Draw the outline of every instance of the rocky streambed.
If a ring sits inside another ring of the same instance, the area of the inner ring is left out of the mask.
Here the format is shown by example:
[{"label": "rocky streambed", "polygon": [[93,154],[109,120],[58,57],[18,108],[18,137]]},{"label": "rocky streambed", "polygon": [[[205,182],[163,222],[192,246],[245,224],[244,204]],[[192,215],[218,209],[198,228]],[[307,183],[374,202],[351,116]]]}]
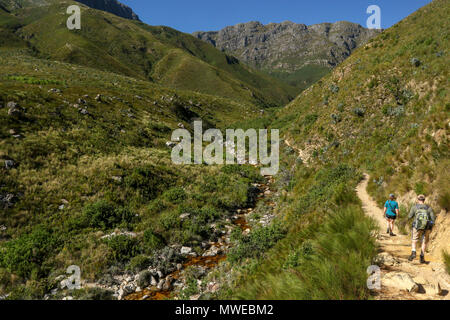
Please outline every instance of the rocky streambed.
[{"label": "rocky streambed", "polygon": [[[230,239],[232,231],[237,225],[245,235],[251,232],[250,217],[257,203],[263,200],[273,192],[270,189],[270,185],[273,181],[272,177],[268,176],[265,183],[252,185],[259,189],[255,203],[252,207],[238,209],[230,218],[226,219],[225,224],[226,231],[222,230],[220,236],[217,241],[211,242],[203,242],[201,254],[196,253],[191,247],[172,247],[173,256],[178,256],[181,261],[177,262],[175,257],[171,263],[172,267],[165,270],[168,272],[151,267],[134,276],[129,276],[122,280],[116,293],[117,299],[132,300],[161,300],[173,298],[187,286],[187,269],[195,270],[198,285],[204,289],[200,292],[201,293],[188,297],[193,300],[197,299],[204,293],[213,293],[220,289],[220,283],[212,282],[203,284],[201,279],[205,279],[210,272],[214,271],[218,264],[226,259],[227,253],[232,247],[232,243]],[[274,217],[274,214],[268,214],[253,222],[262,225],[268,225]],[[268,206],[274,206],[274,202],[269,202]],[[170,258],[163,257],[161,258],[170,260]],[[215,228],[215,223],[210,227]]]}]

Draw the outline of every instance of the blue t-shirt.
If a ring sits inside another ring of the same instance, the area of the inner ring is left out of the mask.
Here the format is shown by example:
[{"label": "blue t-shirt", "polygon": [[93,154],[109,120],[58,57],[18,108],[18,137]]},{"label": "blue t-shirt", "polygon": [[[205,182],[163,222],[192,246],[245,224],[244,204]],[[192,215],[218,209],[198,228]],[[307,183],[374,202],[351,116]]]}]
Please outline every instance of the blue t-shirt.
[{"label": "blue t-shirt", "polygon": [[398,203],[395,201],[388,200],[385,204],[385,208],[387,208],[386,215],[388,216],[392,216],[392,217],[396,216],[396,210],[400,209],[399,208]]}]

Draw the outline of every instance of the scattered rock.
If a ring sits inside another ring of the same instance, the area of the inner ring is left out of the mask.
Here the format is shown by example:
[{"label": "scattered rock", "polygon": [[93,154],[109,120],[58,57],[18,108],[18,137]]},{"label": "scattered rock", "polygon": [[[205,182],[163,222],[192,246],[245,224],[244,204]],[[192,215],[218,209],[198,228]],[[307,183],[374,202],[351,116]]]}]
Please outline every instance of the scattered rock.
[{"label": "scattered rock", "polygon": [[180,251],[181,254],[184,255],[190,254],[192,250],[192,248],[188,247],[182,247]]},{"label": "scattered rock", "polygon": [[207,287],[207,291],[214,293],[218,291],[220,287],[218,283],[214,282],[209,282],[211,283],[208,283]]},{"label": "scattered rock", "polygon": [[165,280],[163,279],[161,279],[157,285],[158,286],[156,286],[158,290],[162,290],[165,283]]},{"label": "scattered rock", "polygon": [[220,250],[219,248],[215,246],[211,246],[211,248],[204,253],[203,256],[204,257],[210,257],[217,256],[219,254]]},{"label": "scattered rock", "polygon": [[111,179],[119,183],[121,183],[123,179],[121,176],[112,176]]},{"label": "scattered rock", "polygon": [[168,276],[165,280],[164,284],[162,289],[165,291],[170,291],[172,289],[172,285],[173,279],[171,276]]},{"label": "scattered rock", "polygon": [[87,115],[90,113],[85,109],[80,109],[80,111],[79,112],[83,115]]},{"label": "scattered rock", "polygon": [[189,213],[183,213],[185,214],[181,214],[179,217],[181,221],[182,219],[182,221],[188,218],[190,215]]},{"label": "scattered rock", "polygon": [[426,293],[430,295],[442,295],[443,292],[440,284],[437,280],[435,283],[431,284],[427,284],[422,287],[424,288]]},{"label": "scattered rock", "polygon": [[415,282],[409,274],[402,272],[390,272],[385,275],[382,279],[382,285],[399,289],[400,290],[405,290],[409,292],[418,292],[419,288],[418,284]]},{"label": "scattered rock", "polygon": [[48,93],[61,93],[61,90],[56,88],[52,88],[48,90]]},{"label": "scattered rock", "polygon": [[14,194],[10,193],[9,193],[5,195],[0,194],[0,202],[2,205],[4,209],[10,208],[14,205],[17,200],[17,198]]},{"label": "scattered rock", "polygon": [[[116,232],[116,231],[112,233],[101,237],[101,239],[108,239],[119,236],[126,236],[134,238],[138,235],[135,233],[126,231],[122,232]],[[131,278],[129,279],[127,278],[128,283],[130,280],[131,282]]]},{"label": "scattered rock", "polygon": [[387,266],[394,266],[399,264],[400,262],[394,257],[388,253],[387,252],[383,252],[379,254],[374,258],[374,264],[375,264],[380,267],[384,265]]},{"label": "scattered rock", "polygon": [[23,114],[24,110],[15,102],[8,102],[7,106],[9,110],[8,111],[8,115],[14,118],[18,119],[23,117]]},{"label": "scattered rock", "polygon": [[151,272],[147,270],[145,270],[138,274],[137,281],[137,285],[142,288],[148,287],[148,286],[152,284],[152,280],[154,280],[154,278]]},{"label": "scattered rock", "polygon": [[419,67],[421,65],[421,61],[417,58],[412,58],[411,60],[411,64],[416,67]]},{"label": "scattered rock", "polygon": [[13,168],[17,165],[16,164],[13,160],[8,159],[10,160],[5,160],[5,168],[8,170]]}]

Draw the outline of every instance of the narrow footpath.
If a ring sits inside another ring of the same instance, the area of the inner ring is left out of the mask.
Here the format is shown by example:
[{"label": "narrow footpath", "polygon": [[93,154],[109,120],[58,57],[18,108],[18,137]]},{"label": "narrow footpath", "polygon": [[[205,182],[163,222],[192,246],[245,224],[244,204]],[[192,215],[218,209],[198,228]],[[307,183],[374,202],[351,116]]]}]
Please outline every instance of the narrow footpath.
[{"label": "narrow footpath", "polygon": [[[380,266],[381,270],[381,290],[373,292],[375,299],[384,300],[450,300],[450,276],[446,273],[444,265],[440,257],[436,257],[429,254],[425,255],[427,264],[420,264],[418,257],[414,262],[409,262],[408,258],[411,253],[411,235],[400,235],[395,229],[396,237],[391,237],[386,233],[387,225],[383,215],[383,210],[378,207],[376,203],[367,192],[367,187],[370,177],[366,173],[363,181],[358,185],[356,191],[358,196],[362,202],[364,212],[378,222],[380,229],[377,239],[379,246],[379,254],[375,260],[376,264]],[[418,251],[420,247],[418,243]]]}]

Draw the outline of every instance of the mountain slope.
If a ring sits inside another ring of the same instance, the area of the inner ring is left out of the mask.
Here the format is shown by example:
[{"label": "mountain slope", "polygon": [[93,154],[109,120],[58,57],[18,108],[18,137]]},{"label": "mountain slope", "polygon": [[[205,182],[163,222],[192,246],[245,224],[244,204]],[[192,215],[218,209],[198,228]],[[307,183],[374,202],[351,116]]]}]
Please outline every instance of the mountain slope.
[{"label": "mountain slope", "polygon": [[[74,63],[144,79],[180,89],[187,89],[234,99],[247,101],[263,106],[275,106],[289,101],[292,89],[239,63],[236,59],[232,59],[189,35],[164,27],[150,27],[138,21],[124,19],[108,13],[82,6],[82,29],[71,31],[66,28],[67,15],[61,14],[71,2],[62,2],[46,0],[47,6],[33,7],[32,11],[26,8],[15,11],[13,17],[19,24],[9,29],[9,34],[15,34],[18,41],[25,41],[29,47],[33,48],[38,56]],[[198,70],[198,74],[193,75],[191,70]],[[263,90],[269,87],[273,90]]]},{"label": "mountain slope", "polygon": [[[375,263],[378,251],[375,234],[379,233],[379,226],[365,216],[355,190],[365,171],[370,173],[367,190],[376,201],[378,216],[389,193],[396,193],[400,206],[400,215],[397,224],[400,241],[409,236],[411,222],[406,217],[418,194],[424,194],[438,216],[426,258],[430,263],[427,267],[427,277],[431,268],[438,273],[444,272],[450,250],[449,198],[450,178],[448,169],[450,164],[449,143],[450,101],[448,93],[449,83],[449,31],[450,0],[435,0],[358,49],[331,73],[306,90],[291,103],[281,110],[270,126],[282,130],[286,146],[281,154],[282,164],[277,180],[278,189],[277,213],[288,225],[287,237],[280,241],[260,259],[244,260],[242,264],[225,270],[234,274],[223,278],[229,285],[218,296],[222,298],[267,299],[367,299],[382,293],[367,289],[367,268]],[[403,242],[397,252],[403,262],[402,268],[408,268],[409,243]],[[400,295],[400,299],[424,299],[429,296],[418,293],[414,295]],[[398,248],[396,240],[387,240],[380,243],[391,250]],[[382,275],[396,267],[382,265]],[[388,279],[382,279],[382,290],[389,286]],[[413,268],[421,268],[415,260]]]},{"label": "mountain slope", "polygon": [[[0,49],[0,301],[6,294],[9,299],[61,299],[66,293],[81,299],[106,299],[119,290],[113,283],[108,286],[113,292],[90,288],[86,283],[97,281],[99,286],[112,277],[123,277],[130,272],[136,273],[153,265],[168,275],[184,257],[180,254],[179,245],[198,246],[201,240],[214,240],[217,235],[208,223],[223,224],[233,208],[245,206],[251,200],[252,184],[261,179],[256,169],[243,166],[223,168],[219,166],[176,166],[171,160],[171,150],[167,145],[174,130],[183,127],[192,131],[192,120],[201,118],[205,127],[224,128],[234,121],[251,119],[259,115],[259,109],[252,104],[189,91],[169,89],[147,81],[77,65],[33,57],[26,49],[9,47]],[[62,293],[57,276],[64,275],[68,265],[77,265],[82,269],[83,290]],[[184,223],[178,216],[188,210],[193,219]],[[49,291],[56,288],[57,296]]]},{"label": "mountain slope", "polygon": [[232,54],[249,65],[264,71],[300,88],[304,89],[324,75],[333,67],[337,65],[350,55],[352,51],[377,34],[377,31],[366,29],[357,24],[348,22],[326,23],[308,26],[287,21],[282,23],[273,23],[266,25],[256,22],[250,22],[228,27],[216,32],[197,32],[192,35],[213,45],[220,50]]}]

